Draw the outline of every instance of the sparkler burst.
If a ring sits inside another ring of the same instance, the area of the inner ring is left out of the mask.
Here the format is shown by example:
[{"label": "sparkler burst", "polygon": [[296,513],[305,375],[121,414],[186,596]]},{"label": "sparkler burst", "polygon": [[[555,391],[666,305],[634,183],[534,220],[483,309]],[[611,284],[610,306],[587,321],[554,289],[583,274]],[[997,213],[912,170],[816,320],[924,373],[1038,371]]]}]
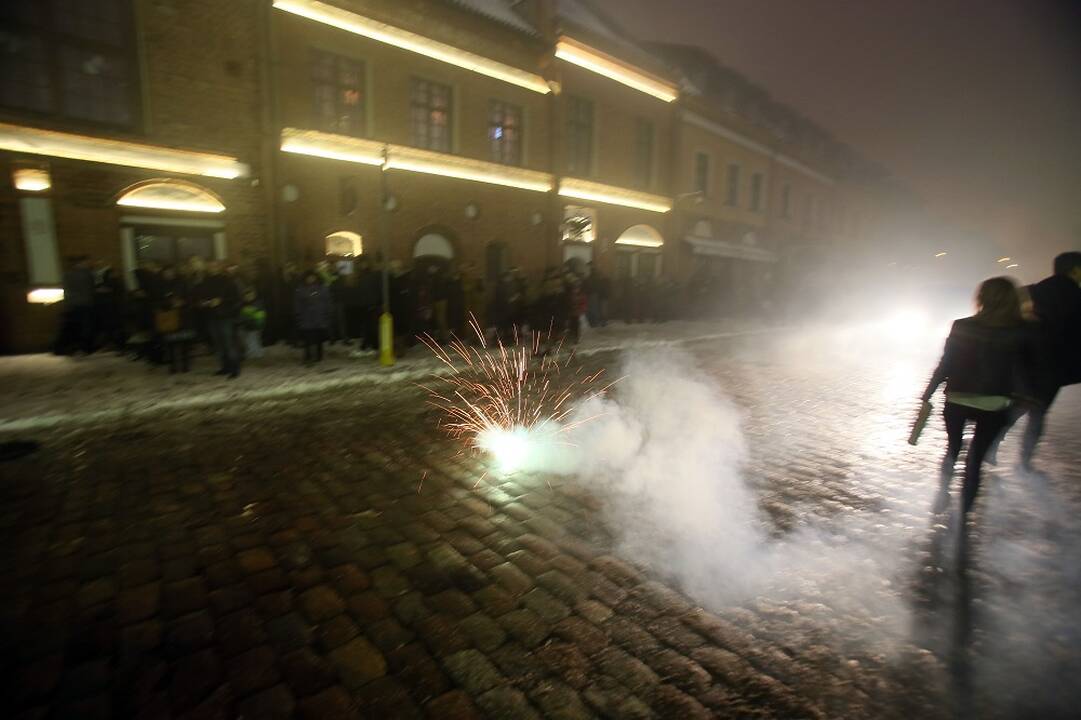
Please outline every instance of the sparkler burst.
[{"label": "sparkler burst", "polygon": [[544,336],[534,331],[531,343],[521,344],[515,330],[515,343],[508,347],[498,340],[494,349],[488,346],[484,331],[472,316],[469,324],[479,343],[472,347],[456,337],[445,349],[428,335],[421,340],[452,372],[435,377],[435,387],[424,387],[430,394],[429,403],[442,413],[440,425],[451,437],[464,441],[467,448],[488,453],[502,472],[509,474],[528,466],[531,456],[565,442],[564,434],[592,418],[569,419],[579,395],[586,399],[603,395],[611,385],[601,387],[598,381],[604,370],[589,374],[579,365],[575,365],[573,352],[562,363],[559,359],[562,341],[542,352],[550,344],[551,332]]}]

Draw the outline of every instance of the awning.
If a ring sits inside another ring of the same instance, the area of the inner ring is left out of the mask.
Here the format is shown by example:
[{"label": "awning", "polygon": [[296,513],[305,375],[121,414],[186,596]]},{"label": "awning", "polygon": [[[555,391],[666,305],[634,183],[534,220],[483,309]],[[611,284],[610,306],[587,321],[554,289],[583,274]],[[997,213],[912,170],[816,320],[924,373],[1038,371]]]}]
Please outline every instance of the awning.
[{"label": "awning", "polygon": [[730,258],[761,262],[778,262],[778,256],[773,252],[758,247],[694,236],[685,236],[685,241],[692,246],[692,251],[696,254]]}]

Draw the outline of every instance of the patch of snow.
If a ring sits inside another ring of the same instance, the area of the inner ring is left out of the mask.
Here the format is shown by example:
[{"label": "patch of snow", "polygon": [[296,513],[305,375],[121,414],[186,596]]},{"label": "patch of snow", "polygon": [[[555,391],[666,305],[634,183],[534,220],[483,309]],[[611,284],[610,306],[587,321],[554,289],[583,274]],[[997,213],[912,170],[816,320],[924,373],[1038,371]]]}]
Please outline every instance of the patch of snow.
[{"label": "patch of snow", "polygon": [[[247,402],[268,401],[335,390],[416,383],[451,371],[422,346],[417,346],[390,368],[379,366],[377,355],[358,357],[349,346],[327,346],[324,363],[310,368],[300,365],[300,351],[283,345],[266,348],[266,357],[245,363],[240,377],[232,381],[212,375],[217,366],[215,357],[203,355],[193,359],[193,372],[169,376],[166,369],[111,354],[74,358],[40,354],[0,358],[0,433],[26,432],[71,425],[86,425],[161,413]],[[661,324],[633,324],[614,323],[604,328],[586,330],[573,352],[584,357],[627,349],[713,340],[764,331],[760,328],[730,324],[679,321]]]}]

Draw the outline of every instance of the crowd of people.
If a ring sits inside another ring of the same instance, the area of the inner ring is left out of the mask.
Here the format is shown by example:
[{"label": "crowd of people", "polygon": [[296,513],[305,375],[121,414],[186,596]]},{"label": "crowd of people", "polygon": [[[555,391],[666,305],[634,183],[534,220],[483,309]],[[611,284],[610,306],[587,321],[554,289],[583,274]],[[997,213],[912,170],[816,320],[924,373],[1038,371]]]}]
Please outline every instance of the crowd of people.
[{"label": "crowd of people", "polygon": [[[195,348],[207,347],[219,360],[218,374],[235,379],[244,361],[263,357],[264,346],[284,342],[302,350],[305,365],[322,361],[326,342],[348,344],[355,356],[374,355],[379,347],[379,319],[383,311],[383,265],[366,257],[324,260],[305,270],[289,262],[277,274],[261,263],[247,266],[193,257],[175,265],[144,261],[133,274],[133,287],[128,288],[112,268],[84,257],[73,258],[64,280],[64,314],[53,352],[66,355],[112,349],[180,374],[190,370]],[[394,323],[396,352],[403,354],[423,335],[443,344],[456,337],[468,342],[501,340],[513,344],[536,334],[541,346],[560,342],[577,343],[583,328],[605,327],[613,317],[628,322],[660,322],[679,317],[701,297],[704,285],[693,281],[687,288],[662,278],[626,277],[615,282],[588,263],[571,263],[549,268],[532,283],[519,268],[510,268],[487,284],[473,266],[420,258],[411,268],[396,261],[387,264],[387,300]]]},{"label": "crowd of people", "polygon": [[1055,258],[1053,275],[1036,284],[1021,289],[1008,277],[994,277],[983,282],[977,290],[975,315],[957,320],[953,325],[942,356],[923,394],[924,416],[930,409],[930,401],[939,385],[946,384],[943,414],[947,436],[947,449],[942,464],[942,484],[934,509],[941,511],[948,505],[948,490],[955,464],[961,452],[965,425],[973,422],[975,429],[967,451],[962,488],[962,511],[966,514],[973,508],[980,488],[983,462],[997,463],[997,447],[1011,427],[1027,414],[1027,422],[1021,441],[1020,469],[1030,473],[1037,445],[1043,433],[1046,415],[1063,386],[1081,383],[1081,252],[1066,252]]}]

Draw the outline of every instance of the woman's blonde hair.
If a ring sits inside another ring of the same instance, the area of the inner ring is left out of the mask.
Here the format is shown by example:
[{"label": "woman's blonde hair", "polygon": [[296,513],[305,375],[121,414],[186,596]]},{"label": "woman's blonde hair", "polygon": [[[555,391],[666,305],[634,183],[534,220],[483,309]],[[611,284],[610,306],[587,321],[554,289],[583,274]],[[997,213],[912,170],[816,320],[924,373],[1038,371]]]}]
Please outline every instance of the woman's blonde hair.
[{"label": "woman's blonde hair", "polygon": [[987,279],[979,286],[976,299],[978,307],[977,318],[987,325],[998,326],[1009,326],[1021,323],[1022,319],[1020,298],[1017,286],[1010,277],[1001,276]]}]

